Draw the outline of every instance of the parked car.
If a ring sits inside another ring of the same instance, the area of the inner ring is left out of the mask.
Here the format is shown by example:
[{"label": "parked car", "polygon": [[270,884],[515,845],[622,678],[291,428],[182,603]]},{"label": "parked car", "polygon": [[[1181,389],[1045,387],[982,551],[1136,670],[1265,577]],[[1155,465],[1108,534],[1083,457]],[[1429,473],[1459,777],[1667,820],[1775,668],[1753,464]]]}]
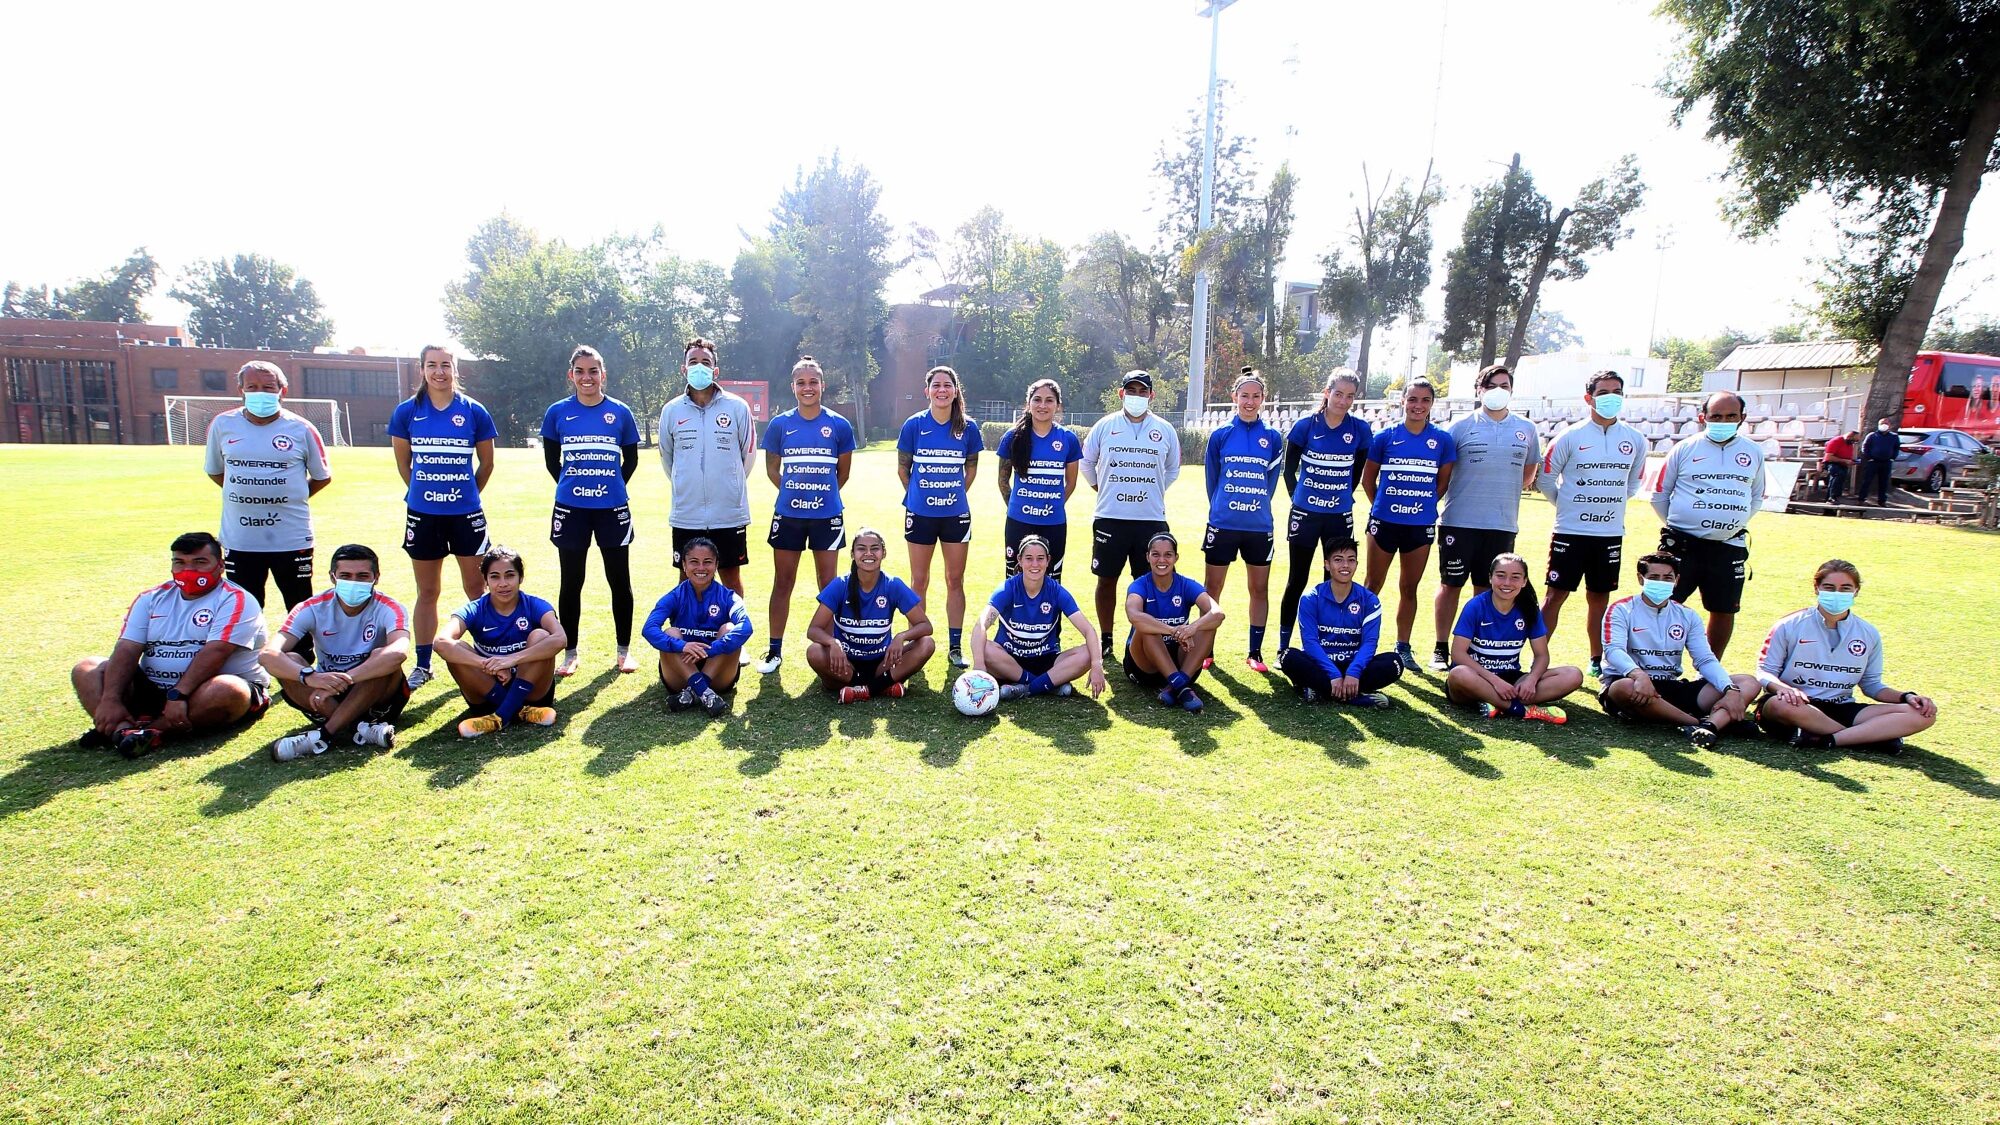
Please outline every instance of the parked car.
[{"label": "parked car", "polygon": [[1903,447],[1892,469],[1892,481],[1899,483],[1920,482],[1920,486],[1935,493],[1948,485],[1950,480],[1973,466],[1977,455],[1985,449],[1973,435],[1954,429],[1922,429],[1904,428],[1899,435]]}]

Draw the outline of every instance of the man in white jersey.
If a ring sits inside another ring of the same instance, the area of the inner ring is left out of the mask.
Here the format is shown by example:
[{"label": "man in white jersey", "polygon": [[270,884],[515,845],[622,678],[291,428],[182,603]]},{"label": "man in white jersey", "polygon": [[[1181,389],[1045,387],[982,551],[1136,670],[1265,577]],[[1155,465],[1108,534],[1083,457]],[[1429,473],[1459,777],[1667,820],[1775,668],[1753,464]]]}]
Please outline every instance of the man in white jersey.
[{"label": "man in white jersey", "polygon": [[116,646],[109,657],[86,657],[72,668],[72,685],[93,726],[78,739],[80,747],[115,747],[123,757],[137,758],[158,748],[165,739],[219,730],[260,716],[268,705],[268,677],[257,660],[266,638],[259,604],[223,574],[221,543],[209,532],[188,532],[172,541],[170,580],[140,593],[129,608]]},{"label": "man in white jersey", "polygon": [[265,361],[251,361],[236,374],[244,405],[215,416],[206,436],[205,472],[222,490],[221,538],[226,576],[264,605],[267,575],[274,580],[288,610],[312,594],[314,531],[308,501],[333,479],[321,437],[313,423],[281,406],[289,381],[280,367]]},{"label": "man in white jersey", "polygon": [[1155,388],[1150,373],[1134,369],[1121,379],[1121,407],[1093,425],[1083,445],[1080,472],[1097,493],[1093,530],[1092,573],[1097,576],[1096,605],[1104,661],[1112,659],[1114,615],[1122,604],[1121,587],[1147,573],[1146,548],[1153,535],[1171,531],[1165,516],[1165,495],[1182,468],[1179,435],[1175,426],[1149,411]]},{"label": "man in white jersey", "polygon": [[1717,657],[1725,654],[1748,575],[1748,524],[1763,502],[1765,491],[1762,449],[1739,432],[1745,409],[1741,396],[1723,390],[1708,397],[1699,417],[1705,431],[1676,443],[1667,456],[1653,506],[1664,524],[1657,549],[1680,558],[1680,579],[1673,598],[1684,603],[1698,590],[1710,618],[1706,634]]},{"label": "man in white jersey", "polygon": [[1611,595],[1619,586],[1627,500],[1636,495],[1642,485],[1648,442],[1638,430],[1618,420],[1624,404],[1622,375],[1606,369],[1588,377],[1584,397],[1591,414],[1563,431],[1549,444],[1538,480],[1539,488],[1555,505],[1556,517],[1549,553],[1542,609],[1546,626],[1554,636],[1565,599],[1580,587],[1586,589],[1587,631],[1591,652],[1590,675],[1602,677],[1603,621]]},{"label": "man in white jersey", "polygon": [[[1607,713],[1619,719],[1671,722],[1696,748],[1713,749],[1723,729],[1742,721],[1759,684],[1753,675],[1730,675],[1708,645],[1699,615],[1670,597],[1679,577],[1679,561],[1669,554],[1655,552],[1639,559],[1635,569],[1642,583],[1641,592],[1611,605],[1603,629],[1605,684],[1598,697]],[[1699,679],[1682,680],[1683,656],[1692,660]]]},{"label": "man in white jersey", "polygon": [[[394,747],[395,722],[411,694],[401,668],[412,652],[405,607],[375,588],[380,576],[379,557],[366,545],[346,544],[333,551],[330,563],[331,588],[295,606],[259,661],[278,682],[285,700],[316,723],[307,731],[280,739],[271,747],[274,760],[283,761],[320,754],[345,736],[360,746]],[[301,656],[300,649],[305,641],[314,641],[316,660]]]}]

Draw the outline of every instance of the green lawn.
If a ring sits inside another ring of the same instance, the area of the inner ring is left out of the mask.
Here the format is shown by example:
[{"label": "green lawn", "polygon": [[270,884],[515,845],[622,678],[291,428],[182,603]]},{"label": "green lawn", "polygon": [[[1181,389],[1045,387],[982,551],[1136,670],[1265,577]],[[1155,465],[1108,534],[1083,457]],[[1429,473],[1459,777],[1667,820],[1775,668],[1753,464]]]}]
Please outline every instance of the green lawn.
[{"label": "green lawn", "polygon": [[[813,688],[800,651],[810,590],[799,590],[783,676],[747,680],[727,721],[664,713],[652,675],[615,676],[602,586],[587,594],[584,673],[563,689],[558,725],[460,742],[452,694],[435,684],[412,703],[396,750],[277,765],[266,754],[288,711],[224,742],[185,745],[136,764],[71,747],[84,722],[66,687],[70,661],[108,648],[132,593],[164,578],[167,539],[214,520],[218,498],[191,449],[0,447],[0,524],[13,529],[0,601],[7,674],[0,684],[0,985],[0,1119],[32,1121],[708,1120],[1992,1121],[2000,1117],[2000,759],[1990,681],[1998,540],[1969,531],[1766,515],[1755,522],[1754,579],[1728,664],[1746,670],[1770,621],[1807,601],[1811,566],[1838,553],[1868,576],[1859,610],[1884,630],[1891,683],[1933,692],[1944,719],[1899,759],[1859,758],[1730,741],[1716,754],[1610,721],[1579,695],[1567,727],[1477,724],[1443,704],[1434,675],[1391,688],[1396,710],[1366,715],[1297,707],[1280,679],[1244,671],[1241,575],[1206,714],[1167,713],[1113,673],[1110,697],[1028,701],[992,721],[961,720],[932,686],[898,702],[837,708]],[[411,590],[397,543],[403,509],[387,450],[341,450],[317,509],[322,548],[357,538],[384,551],[393,594]],[[488,507],[497,535],[526,551],[530,590],[554,596],[548,482],[535,452],[504,451]],[[667,586],[665,483],[650,458],[636,481],[641,614]],[[849,520],[890,531],[893,572],[905,574],[891,454],[858,457]],[[988,475],[979,482],[973,602],[998,582],[999,507]],[[1172,494],[1191,573],[1203,509],[1197,473]],[[1523,545],[1539,573],[1552,511],[1538,496],[1523,503]],[[769,564],[759,546],[749,578],[760,634]],[[1582,661],[1578,598],[1555,655]],[[1651,509],[1634,505],[1630,543],[1651,542]],[[1077,498],[1072,541],[1087,552],[1088,500]]]}]

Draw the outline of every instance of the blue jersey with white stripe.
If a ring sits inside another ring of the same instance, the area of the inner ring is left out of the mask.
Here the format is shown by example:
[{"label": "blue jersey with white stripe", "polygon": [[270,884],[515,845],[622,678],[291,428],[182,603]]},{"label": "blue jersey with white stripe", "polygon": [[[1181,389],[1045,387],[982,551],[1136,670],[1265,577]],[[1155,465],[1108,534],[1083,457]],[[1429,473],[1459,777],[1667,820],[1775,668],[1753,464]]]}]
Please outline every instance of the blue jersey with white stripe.
[{"label": "blue jersey with white stripe", "polygon": [[1371,517],[1389,523],[1429,527],[1437,523],[1439,500],[1438,479],[1444,465],[1456,462],[1456,449],[1450,434],[1428,423],[1420,432],[1413,433],[1403,424],[1374,435],[1367,458],[1379,465],[1376,496],[1370,512]]},{"label": "blue jersey with white stripe", "polygon": [[967,462],[983,450],[983,437],[977,423],[967,418],[962,435],[954,436],[949,422],[938,422],[927,409],[907,419],[899,434],[898,451],[913,456],[911,476],[905,499],[905,508],[916,515],[953,517],[969,515],[966,482]]},{"label": "blue jersey with white stripe", "polygon": [[[1066,524],[1065,491],[1067,487],[1067,466],[1082,460],[1082,442],[1065,426],[1052,426],[1048,435],[1035,435],[1031,427],[1027,432],[1031,440],[1029,467],[1025,473],[1016,473],[1011,479],[1007,518],[1018,522],[1045,526]],[[1018,431],[1010,429],[1000,439],[995,451],[1001,461],[1011,464]]]},{"label": "blue jersey with white stripe", "polygon": [[1061,623],[1064,618],[1079,612],[1078,605],[1068,591],[1052,579],[1045,579],[1039,592],[1031,597],[1026,591],[1024,576],[1018,574],[1002,583],[988,601],[998,611],[1001,627],[999,640],[1003,648],[1016,658],[1059,654]]},{"label": "blue jersey with white stripe", "polygon": [[1376,654],[1379,646],[1382,606],[1378,597],[1361,584],[1351,584],[1346,594],[1337,594],[1330,581],[1323,581],[1301,597],[1298,609],[1300,650],[1321,665],[1332,678],[1352,673],[1358,678],[1359,672]]},{"label": "blue jersey with white stripe", "polygon": [[814,418],[807,419],[796,408],[774,417],[766,428],[763,445],[767,453],[778,455],[780,479],[774,513],[780,516],[813,519],[830,518],[844,511],[838,476],[839,457],[853,452],[856,446],[852,425],[837,413],[822,408]]},{"label": "blue jersey with white stripe", "polygon": [[410,444],[411,472],[406,500],[409,510],[424,514],[468,514],[482,509],[476,478],[476,445],[497,438],[497,431],[488,411],[477,401],[458,392],[444,409],[435,407],[426,393],[403,401],[394,409],[386,431],[391,438],[402,438]]},{"label": "blue jersey with white stripe", "polygon": [[623,470],[623,448],[637,446],[640,439],[635,419],[627,404],[607,396],[594,406],[585,406],[573,395],[548,407],[539,432],[542,441],[560,443],[560,471],[554,503],[568,507],[605,509],[627,506],[628,498]]},{"label": "blue jersey with white stripe", "polygon": [[1453,631],[1454,635],[1469,638],[1470,655],[1478,665],[1489,671],[1518,671],[1521,667],[1521,653],[1530,641],[1547,635],[1545,624],[1539,613],[1533,628],[1529,627],[1525,612],[1518,603],[1504,614],[1494,606],[1492,594],[1488,591],[1475,596],[1461,612]]},{"label": "blue jersey with white stripe", "polygon": [[885,654],[894,631],[892,625],[894,613],[907,614],[923,600],[901,579],[879,574],[874,587],[858,590],[859,597],[850,601],[851,590],[849,576],[838,576],[821,591],[817,600],[833,613],[833,635],[852,659],[878,659]]},{"label": "blue jersey with white stripe", "polygon": [[1288,435],[1288,444],[1302,450],[1298,476],[1291,498],[1293,508],[1319,513],[1340,514],[1352,511],[1355,483],[1374,436],[1370,425],[1350,413],[1337,427],[1328,427],[1323,413],[1315,413],[1296,422]]},{"label": "blue jersey with white stripe", "polygon": [[[659,651],[673,653],[683,651],[687,643],[706,644],[710,656],[721,655],[739,649],[749,640],[753,630],[741,598],[719,581],[711,581],[706,591],[696,589],[692,580],[685,580],[659,599],[642,628],[643,637]],[[677,638],[667,632],[670,626],[682,634]]]},{"label": "blue jersey with white stripe", "polygon": [[465,624],[466,633],[471,636],[475,651],[482,656],[501,656],[515,653],[527,648],[530,635],[553,608],[546,600],[521,592],[513,612],[503,615],[493,605],[490,593],[468,603],[453,614]]},{"label": "blue jersey with white stripe", "polygon": [[1133,581],[1127,589],[1127,595],[1139,595],[1143,601],[1142,611],[1165,624],[1178,627],[1187,623],[1196,610],[1199,598],[1206,592],[1203,585],[1177,573],[1173,575],[1167,589],[1161,589],[1150,572]]},{"label": "blue jersey with white stripe", "polygon": [[1272,500],[1276,492],[1283,460],[1284,440],[1278,431],[1260,419],[1245,423],[1239,416],[1212,432],[1207,443],[1205,482],[1210,499],[1209,526],[1221,529],[1267,533],[1273,530]]}]

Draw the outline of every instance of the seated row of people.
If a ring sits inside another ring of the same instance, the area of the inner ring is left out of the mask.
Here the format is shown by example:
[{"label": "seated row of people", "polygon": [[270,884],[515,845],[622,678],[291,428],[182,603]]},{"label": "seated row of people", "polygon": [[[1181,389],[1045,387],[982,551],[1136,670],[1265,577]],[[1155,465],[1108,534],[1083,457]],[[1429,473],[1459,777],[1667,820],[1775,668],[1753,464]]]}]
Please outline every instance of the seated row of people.
[{"label": "seated row of people", "polygon": [[[317,755],[342,742],[388,748],[410,692],[402,672],[413,642],[405,608],[379,589],[380,562],[371,548],[352,543],[332,553],[329,589],[298,604],[267,645],[260,606],[223,574],[221,545],[207,532],[192,532],[171,544],[172,578],[135,598],[111,657],[80,660],[72,684],[93,725],[80,741],[140,757],[171,736],[236,726],[262,716],[276,680],[279,695],[312,724],[272,746],[278,761]],[[1606,675],[1598,700],[1613,718],[1671,723],[1696,747],[1711,748],[1726,729],[1749,725],[1754,696],[1763,728],[1802,747],[1896,746],[1937,718],[1933,700],[1885,685],[1880,633],[1851,611],[1862,580],[1854,564],[1831,559],[1814,574],[1816,605],[1783,618],[1770,632],[1756,674],[1730,674],[1712,652],[1696,611],[1671,600],[1680,561],[1656,552],[1637,561],[1640,592],[1612,605],[1604,629]],[[568,641],[553,605],[521,589],[526,572],[518,552],[495,547],[480,558],[484,592],[446,619],[434,644],[469,707],[458,733],[471,739],[516,724],[554,724],[556,664]],[[825,585],[808,628],[807,663],[841,703],[896,697],[938,651],[922,598],[902,580],[883,573],[886,540],[865,529],[853,538],[850,571]],[[1583,686],[1580,669],[1550,664],[1545,626],[1524,559],[1509,552],[1494,559],[1488,589],[1463,607],[1454,630],[1446,697],[1485,716],[1566,722],[1558,702]],[[1098,632],[1070,594],[1049,575],[1050,545],[1031,534],[1017,545],[1018,572],[991,595],[971,641],[972,665],[999,679],[1002,700],[1072,692],[1080,679],[1095,697],[1107,688]],[[1355,579],[1359,545],[1342,539],[1325,552],[1326,579],[1301,598],[1299,646],[1282,654],[1281,665],[1301,700],[1373,708],[1391,705],[1382,692],[1403,674],[1395,653],[1380,651],[1382,603]],[[753,628],[740,596],[717,580],[717,547],[699,537],[683,545],[683,581],[657,602],[642,631],[656,651],[668,709],[725,714]],[[1178,573],[1177,541],[1162,531],[1146,544],[1147,571],[1127,589],[1124,671],[1163,705],[1198,713],[1204,705],[1194,686],[1209,662],[1224,614],[1202,585]],[[1077,629],[1081,644],[1061,645],[1063,621]],[[1680,678],[1688,660],[1698,677]]]}]

